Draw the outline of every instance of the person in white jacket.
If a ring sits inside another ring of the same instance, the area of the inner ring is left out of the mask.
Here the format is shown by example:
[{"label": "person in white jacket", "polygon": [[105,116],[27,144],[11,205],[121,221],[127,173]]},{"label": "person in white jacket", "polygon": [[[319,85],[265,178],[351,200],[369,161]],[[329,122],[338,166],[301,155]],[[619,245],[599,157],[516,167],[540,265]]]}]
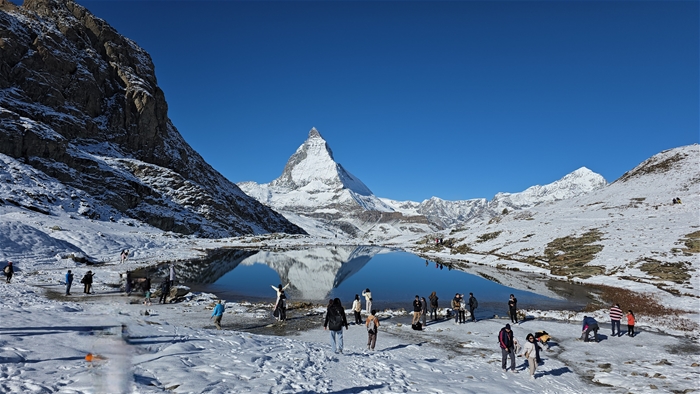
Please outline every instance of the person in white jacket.
[{"label": "person in white jacket", "polygon": [[537,367],[536,356],[536,345],[543,349],[542,345],[537,341],[535,339],[534,335],[530,333],[527,335],[525,344],[523,347],[523,351],[522,355],[527,359],[529,366],[529,370],[530,378],[534,380],[534,375]]},{"label": "person in white jacket", "polygon": [[355,322],[356,325],[360,325],[362,320],[361,317],[361,311],[362,309],[361,304],[360,297],[357,293],[356,295],[352,305],[352,310],[354,314]]},{"label": "person in white jacket", "polygon": [[366,312],[368,315],[371,314],[372,306],[372,296],[369,288],[368,288],[361,292],[361,295],[365,297],[366,303]]},{"label": "person in white jacket", "polygon": [[281,283],[277,286],[271,285],[271,287],[277,292],[277,297],[275,303],[273,307],[273,313],[278,321],[286,321],[286,296],[284,292],[290,285],[289,283],[283,287]]}]

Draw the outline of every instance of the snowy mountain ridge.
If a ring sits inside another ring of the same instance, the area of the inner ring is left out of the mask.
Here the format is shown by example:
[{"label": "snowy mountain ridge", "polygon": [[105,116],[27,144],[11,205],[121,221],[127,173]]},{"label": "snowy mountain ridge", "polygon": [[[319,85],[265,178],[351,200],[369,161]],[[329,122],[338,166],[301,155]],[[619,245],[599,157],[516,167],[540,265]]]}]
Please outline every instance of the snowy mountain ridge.
[{"label": "snowy mountain ridge", "polygon": [[167,116],[168,107],[162,90],[158,87],[152,62],[148,53],[81,6],[71,0],[26,0],[21,7],[3,0],[0,4],[0,153],[7,155],[86,195],[115,211],[108,216],[139,220],[164,230],[210,237],[221,237],[253,233],[281,232],[304,233],[299,229],[281,216],[248,196],[214,169],[187,144]]},{"label": "snowy mountain ridge", "polygon": [[[375,234],[378,238],[387,239],[411,232],[429,232],[468,223],[469,221],[495,217],[505,209],[516,210],[531,207],[541,203],[570,198],[607,185],[603,177],[583,167],[548,185],[531,187],[521,193],[499,193],[490,202],[485,199],[448,201],[435,197],[422,202],[400,201],[376,197],[364,183],[344,169],[342,165],[335,162],[330,147],[317,130],[312,127],[307,139],[289,159],[281,176],[266,185],[253,182],[242,182],[237,185],[250,196],[280,212],[289,220],[311,233],[318,228],[325,228],[328,233],[346,233],[356,236],[360,234],[367,239],[373,239]],[[379,217],[381,224],[374,226]]]}]

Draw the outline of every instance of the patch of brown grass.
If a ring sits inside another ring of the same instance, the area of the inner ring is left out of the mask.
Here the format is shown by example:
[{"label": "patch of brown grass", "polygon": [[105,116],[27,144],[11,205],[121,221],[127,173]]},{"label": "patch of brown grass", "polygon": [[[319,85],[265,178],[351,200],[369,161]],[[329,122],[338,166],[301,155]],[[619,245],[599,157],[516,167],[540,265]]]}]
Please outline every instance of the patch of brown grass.
[{"label": "patch of brown grass", "polygon": [[598,296],[600,300],[589,303],[583,310],[588,312],[608,308],[615,303],[620,305],[620,307],[625,313],[631,309],[636,316],[664,317],[667,316],[677,316],[684,313],[682,310],[674,309],[660,304],[652,294],[635,292],[628,289],[602,285],[591,285],[592,292]]},{"label": "patch of brown grass", "polygon": [[550,270],[553,275],[586,278],[605,273],[605,268],[598,266],[589,266],[588,263],[594,259],[596,254],[602,250],[604,246],[593,243],[602,240],[602,233],[596,229],[592,229],[578,237],[574,236],[569,236],[555,239],[546,246],[544,253],[544,259],[548,261]]},{"label": "patch of brown grass", "polygon": [[687,253],[700,253],[700,231],[697,231],[686,235],[682,240],[687,248],[682,250]]},{"label": "patch of brown grass", "polygon": [[497,232],[486,233],[478,236],[478,238],[475,242],[481,243],[494,239],[499,236],[502,232],[503,231],[495,231]]}]

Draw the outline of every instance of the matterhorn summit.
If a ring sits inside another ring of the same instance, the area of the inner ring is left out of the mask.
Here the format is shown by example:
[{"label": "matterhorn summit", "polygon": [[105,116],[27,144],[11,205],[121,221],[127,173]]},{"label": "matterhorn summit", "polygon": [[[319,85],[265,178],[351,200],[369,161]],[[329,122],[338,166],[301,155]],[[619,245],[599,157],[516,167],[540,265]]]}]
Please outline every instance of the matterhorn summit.
[{"label": "matterhorn summit", "polygon": [[244,182],[239,185],[247,194],[281,212],[291,210],[308,214],[321,211],[325,215],[351,211],[371,211],[392,212],[391,208],[378,199],[364,183],[344,169],[334,158],[331,149],[316,128],[312,128],[306,140],[289,159],[280,177],[267,184],[257,184],[253,182]]},{"label": "matterhorn summit", "polygon": [[244,182],[237,184],[245,193],[284,215],[290,221],[318,236],[337,236],[338,234],[375,240],[375,234],[380,233],[382,238],[418,233],[435,231],[426,218],[418,215],[406,215],[396,211],[373,194],[371,190],[359,179],[344,169],[342,165],[336,162],[331,149],[317,129],[311,128],[307,139],[289,159],[280,177],[267,184],[260,184],[253,182]]},{"label": "matterhorn summit", "polygon": [[305,189],[310,191],[346,189],[358,195],[369,196],[373,193],[358,179],[345,170],[339,163],[335,162],[331,149],[316,128],[312,128],[307,139],[289,159],[281,176],[270,183],[271,187],[285,188],[290,190]]}]

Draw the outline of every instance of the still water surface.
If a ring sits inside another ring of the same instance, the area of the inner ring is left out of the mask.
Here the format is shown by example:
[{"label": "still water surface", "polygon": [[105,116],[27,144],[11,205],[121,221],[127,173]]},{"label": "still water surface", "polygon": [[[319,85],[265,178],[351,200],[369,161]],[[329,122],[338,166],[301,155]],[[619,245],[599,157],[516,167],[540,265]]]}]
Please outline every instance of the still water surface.
[{"label": "still water surface", "polygon": [[234,263],[235,267],[222,275],[211,283],[197,285],[197,290],[212,292],[230,301],[273,301],[276,295],[271,285],[291,283],[287,293],[290,301],[309,301],[325,304],[329,299],[338,297],[348,309],[355,295],[367,288],[371,289],[376,309],[403,308],[410,310],[415,294],[427,298],[433,290],[437,292],[440,307],[448,307],[452,297],[458,292],[467,295],[472,291],[479,302],[479,312],[485,315],[505,314],[508,297],[511,293],[518,297],[519,308],[556,309],[579,309],[586,303],[582,300],[571,300],[550,298],[531,292],[514,289],[469,273],[440,266],[409,253],[374,247],[343,247],[339,246],[280,252],[261,251]]}]

